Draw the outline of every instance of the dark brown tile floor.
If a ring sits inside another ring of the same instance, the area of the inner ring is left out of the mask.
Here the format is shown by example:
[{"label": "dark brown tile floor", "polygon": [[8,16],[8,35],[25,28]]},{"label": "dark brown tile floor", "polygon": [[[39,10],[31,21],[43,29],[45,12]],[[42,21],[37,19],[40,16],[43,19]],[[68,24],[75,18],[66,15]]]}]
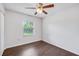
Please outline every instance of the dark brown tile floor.
[{"label": "dark brown tile floor", "polygon": [[15,47],[6,49],[3,54],[3,56],[77,56],[77,55],[62,49],[55,46],[49,44],[42,41],[38,41],[40,42],[36,42],[28,44]]}]

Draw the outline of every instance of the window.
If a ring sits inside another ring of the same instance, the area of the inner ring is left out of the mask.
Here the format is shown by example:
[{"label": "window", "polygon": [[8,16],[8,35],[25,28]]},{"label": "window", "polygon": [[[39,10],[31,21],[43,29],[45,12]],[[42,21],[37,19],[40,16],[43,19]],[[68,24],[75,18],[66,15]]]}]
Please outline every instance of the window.
[{"label": "window", "polygon": [[28,21],[24,21],[24,34],[25,36],[29,36],[33,35],[33,22]]}]

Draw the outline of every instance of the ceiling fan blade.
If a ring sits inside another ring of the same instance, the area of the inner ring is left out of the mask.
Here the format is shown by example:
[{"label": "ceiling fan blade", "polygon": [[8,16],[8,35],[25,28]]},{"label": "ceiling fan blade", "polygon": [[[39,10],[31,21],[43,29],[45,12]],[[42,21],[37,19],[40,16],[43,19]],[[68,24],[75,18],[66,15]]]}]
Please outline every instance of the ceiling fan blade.
[{"label": "ceiling fan blade", "polygon": [[37,9],[34,7],[24,7],[27,9]]},{"label": "ceiling fan blade", "polygon": [[54,7],[54,4],[50,4],[50,5],[43,6],[43,8],[49,8]]},{"label": "ceiling fan blade", "polygon": [[43,12],[44,14],[48,14],[44,9]]},{"label": "ceiling fan blade", "polygon": [[37,13],[38,12],[33,13],[36,15]]}]

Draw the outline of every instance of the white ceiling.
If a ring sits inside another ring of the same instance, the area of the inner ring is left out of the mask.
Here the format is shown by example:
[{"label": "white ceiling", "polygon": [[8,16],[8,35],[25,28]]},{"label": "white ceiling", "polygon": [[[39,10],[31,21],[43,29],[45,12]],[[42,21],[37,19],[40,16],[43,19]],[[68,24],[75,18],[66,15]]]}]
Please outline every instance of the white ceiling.
[{"label": "white ceiling", "polygon": [[[54,5],[54,8],[50,8],[45,10],[49,13],[47,15],[43,14],[44,13],[40,14],[34,15],[34,12],[37,10],[29,9],[25,9],[25,7],[36,7],[36,3],[4,3],[4,5],[6,9],[14,11],[19,12],[30,15],[43,18],[49,15],[53,15],[58,12],[62,11],[75,6],[79,5],[79,4],[75,3],[54,3],[55,7]],[[46,3],[43,4],[46,5]]]}]

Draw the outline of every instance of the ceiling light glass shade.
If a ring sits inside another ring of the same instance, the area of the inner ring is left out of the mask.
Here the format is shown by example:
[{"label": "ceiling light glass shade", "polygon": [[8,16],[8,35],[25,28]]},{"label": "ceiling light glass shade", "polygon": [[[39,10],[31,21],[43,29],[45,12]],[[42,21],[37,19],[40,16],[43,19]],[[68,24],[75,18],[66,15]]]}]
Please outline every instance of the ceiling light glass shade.
[{"label": "ceiling light glass shade", "polygon": [[37,8],[37,12],[40,13],[44,12],[43,11],[43,9],[41,8]]}]

